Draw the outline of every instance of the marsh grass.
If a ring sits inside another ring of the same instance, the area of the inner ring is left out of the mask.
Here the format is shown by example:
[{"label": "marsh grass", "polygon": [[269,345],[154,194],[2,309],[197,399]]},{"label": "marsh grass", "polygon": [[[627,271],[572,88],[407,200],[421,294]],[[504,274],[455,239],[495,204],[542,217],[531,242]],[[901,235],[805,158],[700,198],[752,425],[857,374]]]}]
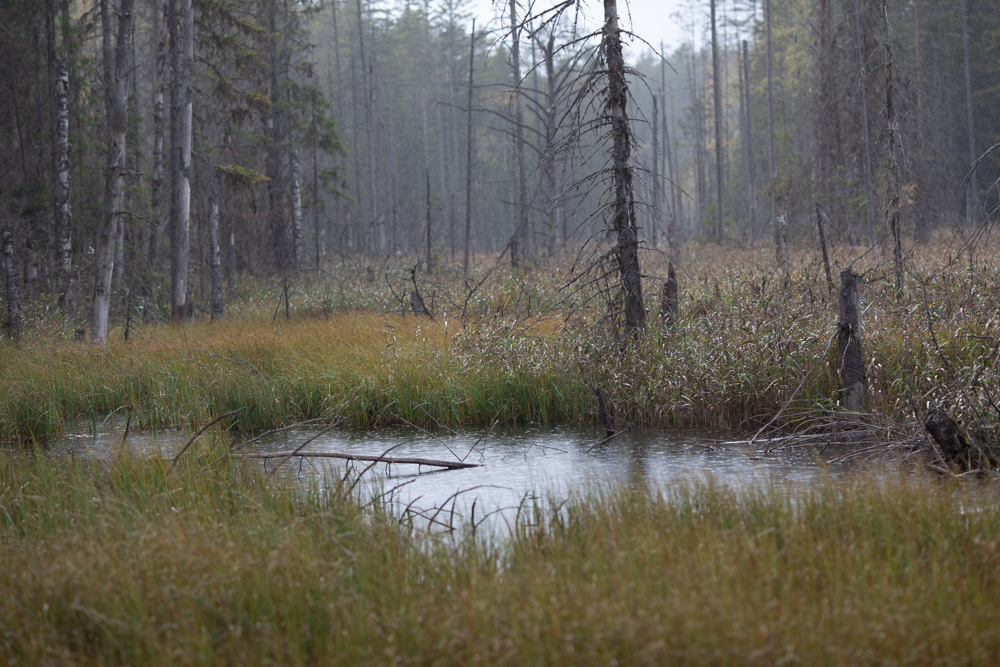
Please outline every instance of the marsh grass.
[{"label": "marsh grass", "polygon": [[[420,287],[435,304],[435,321],[400,313],[394,298],[406,288],[400,267],[379,266],[370,282],[364,266],[345,266],[322,279],[301,279],[292,290],[292,320],[274,314],[281,286],[267,281],[243,285],[224,322],[197,321],[189,326],[135,325],[128,343],[117,332],[105,350],[68,341],[59,327],[35,326],[20,347],[0,342],[0,440],[37,441],[57,435],[71,418],[129,412],[140,430],[180,424],[198,427],[227,412],[244,409],[222,427],[233,432],[254,432],[304,419],[343,417],[348,425],[364,428],[407,421],[424,426],[547,423],[597,421],[588,381],[603,386],[618,426],[756,428],[782,413],[775,427],[836,419],[840,384],[838,347],[829,343],[837,328],[836,294],[829,294],[814,254],[798,254],[788,284],[773,272],[768,251],[690,247],[681,259],[681,320],[671,328],[657,325],[657,275],[665,274],[664,258],[650,253],[644,264],[651,325],[640,343],[624,342],[609,329],[608,304],[593,285],[565,287],[574,274],[571,265],[526,270],[484,269],[464,284],[457,268],[444,266]],[[909,255],[906,294],[897,300],[879,258],[864,257],[856,266],[862,274],[863,333],[869,388],[869,416],[898,430],[902,421],[914,426],[928,405],[942,405],[970,421],[981,418],[994,428],[1000,381],[994,369],[1000,338],[1000,253],[986,249],[957,261],[942,244],[914,249]],[[934,324],[938,345],[929,336],[928,311]]]},{"label": "marsh grass", "polygon": [[265,480],[259,469],[207,447],[172,470],[168,460],[124,454],[105,464],[27,453],[0,458],[0,655],[9,664],[558,664],[860,664],[996,664],[1000,651],[1000,511],[993,486],[961,485],[915,477],[827,484],[806,492],[773,488],[742,493],[707,485],[667,490],[593,488],[549,509],[526,507],[507,540],[488,540],[468,532],[449,538],[413,531],[378,506],[365,510],[334,481],[306,487]]}]

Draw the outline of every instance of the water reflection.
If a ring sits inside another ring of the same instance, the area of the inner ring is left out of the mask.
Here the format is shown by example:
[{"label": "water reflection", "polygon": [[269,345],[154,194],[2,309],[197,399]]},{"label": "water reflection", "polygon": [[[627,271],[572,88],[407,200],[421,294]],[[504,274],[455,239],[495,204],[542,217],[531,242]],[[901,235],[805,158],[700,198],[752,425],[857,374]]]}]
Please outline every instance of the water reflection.
[{"label": "water reflection", "polygon": [[[854,470],[851,464],[828,464],[844,450],[809,450],[795,455],[765,456],[732,433],[641,431],[623,433],[602,446],[600,430],[564,428],[472,429],[457,433],[440,432],[433,434],[412,429],[391,428],[368,431],[334,429],[318,437],[302,451],[377,456],[391,450],[391,456],[465,461],[481,465],[475,468],[442,471],[424,466],[372,464],[330,459],[289,459],[278,473],[286,479],[323,484],[367,470],[359,488],[368,495],[382,493],[397,515],[448,525],[470,521],[474,504],[477,524],[488,515],[487,527],[513,522],[519,506],[584,492],[598,484],[652,485],[661,488],[707,481],[735,489],[774,486],[806,487]],[[90,421],[49,446],[53,454],[109,458],[121,450],[124,421],[98,424],[96,434]],[[129,434],[126,447],[145,454],[171,456],[191,439],[191,432],[173,430]],[[264,436],[247,447],[247,453],[259,455],[295,449],[323,428],[312,424]],[[276,459],[256,459],[256,463],[273,472]]]}]

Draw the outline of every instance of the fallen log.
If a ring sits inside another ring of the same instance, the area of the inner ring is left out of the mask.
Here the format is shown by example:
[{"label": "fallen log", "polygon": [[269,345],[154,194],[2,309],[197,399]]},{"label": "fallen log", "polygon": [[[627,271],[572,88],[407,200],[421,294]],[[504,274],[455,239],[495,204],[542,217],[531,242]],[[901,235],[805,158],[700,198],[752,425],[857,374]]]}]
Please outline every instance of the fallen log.
[{"label": "fallen log", "polygon": [[453,461],[446,461],[422,458],[404,457],[371,456],[347,454],[331,452],[304,452],[286,451],[284,452],[256,453],[245,455],[249,458],[261,459],[297,457],[316,458],[331,458],[358,461],[393,464],[407,464],[422,465],[454,469],[463,469],[481,467],[481,464],[476,464]]}]

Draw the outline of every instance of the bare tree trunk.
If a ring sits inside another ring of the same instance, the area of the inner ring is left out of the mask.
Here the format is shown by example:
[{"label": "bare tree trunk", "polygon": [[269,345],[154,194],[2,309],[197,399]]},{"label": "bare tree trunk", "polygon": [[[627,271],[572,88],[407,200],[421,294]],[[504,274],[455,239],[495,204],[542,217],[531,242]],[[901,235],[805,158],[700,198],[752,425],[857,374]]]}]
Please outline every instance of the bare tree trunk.
[{"label": "bare tree trunk", "polygon": [[822,258],[824,266],[826,278],[831,297],[834,289],[834,283],[833,285],[829,259],[825,232],[819,203],[818,200],[815,204],[818,234],[820,243]]},{"label": "bare tree trunk", "polygon": [[[151,217],[150,222],[148,256],[147,263],[150,269],[154,269],[157,261],[159,232],[162,225],[161,190],[164,179],[163,148],[164,138],[164,104],[166,57],[166,29],[158,24],[155,37],[156,49],[153,89],[153,171],[151,183]],[[172,4],[175,0],[165,0]],[[165,23],[171,19],[167,15]]]},{"label": "bare tree trunk", "polygon": [[269,75],[269,91],[270,107],[266,116],[267,154],[265,160],[265,168],[267,177],[268,215],[276,270],[286,279],[288,258],[287,245],[286,194],[283,170],[286,164],[283,152],[285,148],[283,130],[284,121],[283,104],[285,100],[285,89],[282,77],[278,42],[279,36],[276,13],[278,9],[276,3],[270,2],[267,7],[268,15],[267,19],[270,34],[267,42]]},{"label": "bare tree trunk", "polygon": [[293,146],[289,151],[290,173],[290,193],[292,208],[292,232],[293,252],[296,270],[300,272],[303,268],[302,239],[302,216],[300,166],[297,151]]},{"label": "bare tree trunk", "polygon": [[52,163],[54,214],[54,236],[56,240],[56,258],[60,267],[59,290],[59,305],[64,314],[68,314],[70,306],[66,298],[70,285],[72,265],[72,216],[69,197],[70,193],[70,167],[68,98],[69,82],[67,57],[57,59],[55,22],[56,24],[55,0],[46,0],[47,61],[49,82],[50,118],[52,137]]},{"label": "bare tree trunk", "polygon": [[886,221],[893,234],[896,289],[897,299],[903,295],[903,273],[900,228],[899,167],[897,153],[897,130],[893,97],[894,87],[892,76],[893,65],[890,37],[890,30],[886,0],[882,0],[882,8],[884,29],[885,71],[886,81],[887,145],[888,179],[887,186]]},{"label": "bare tree trunk", "polygon": [[638,255],[638,240],[633,197],[633,171],[630,164],[631,142],[631,131],[626,109],[628,94],[625,75],[626,65],[623,56],[618,17],[617,0],[604,0],[604,10],[605,22],[602,48],[608,72],[608,108],[612,133],[612,148],[614,208],[612,226],[618,237],[617,252],[625,300],[625,333],[634,334],[645,327],[646,316],[642,296],[641,274]]},{"label": "bare tree trunk", "polygon": [[750,192],[749,193],[751,232],[751,242],[756,243],[759,235],[757,210],[758,190],[756,178],[756,166],[753,154],[752,87],[750,83],[749,66],[748,43],[744,39],[743,44],[743,56],[744,78],[746,82],[746,138]]},{"label": "bare tree trunk", "polygon": [[841,366],[840,370],[843,389],[842,404],[846,410],[857,412],[863,410],[866,402],[866,394],[864,356],[861,341],[860,302],[858,292],[859,276],[849,267],[841,272],[841,288],[839,300],[839,313],[840,323],[838,331],[838,341],[840,352]]},{"label": "bare tree trunk", "polygon": [[191,81],[193,65],[193,12],[190,0],[182,0],[182,54],[178,49],[178,31],[175,0],[166,0],[170,8],[169,24],[171,59],[173,78],[171,89],[171,246],[172,318],[175,323],[188,318],[187,293],[190,216],[191,141],[192,137],[192,88]]},{"label": "bare tree trunk", "polygon": [[129,71],[129,59],[133,34],[133,14],[134,0],[122,0],[118,12],[119,20],[117,42],[112,50],[111,20],[107,0],[101,0],[101,18],[103,34],[103,50],[106,110],[108,121],[108,140],[106,178],[103,205],[103,214],[97,237],[95,259],[97,267],[92,318],[91,341],[97,344],[106,343],[115,247],[115,242],[122,191],[122,173],[125,169],[125,137],[127,122],[127,106]]},{"label": "bare tree trunk", "polygon": [[524,151],[523,124],[523,114],[520,90],[521,76],[521,69],[519,45],[520,28],[516,13],[516,0],[509,0],[511,35],[512,33],[512,72],[514,80],[514,87],[512,93],[514,108],[515,140],[515,156],[517,180],[516,221],[514,234],[511,241],[511,264],[515,269],[519,265],[519,243],[524,241],[524,248],[520,248],[525,255],[530,254],[528,233],[527,187]]},{"label": "bare tree trunk", "polygon": [[19,342],[22,335],[22,324],[18,276],[15,257],[13,235],[8,229],[4,229],[0,238],[0,243],[2,247],[6,289],[6,297],[8,316],[8,322],[4,324],[8,333],[15,342]]},{"label": "bare tree trunk", "polygon": [[[362,82],[364,87],[365,101],[365,121],[368,162],[369,190],[369,213],[368,228],[365,236],[372,234],[372,226],[377,222],[377,202],[375,164],[375,152],[373,140],[373,92],[372,75],[365,57],[363,27],[363,17],[361,0],[357,0],[357,5],[359,40],[359,55],[362,67]],[[369,251],[371,251],[371,239],[369,238]]]},{"label": "bare tree trunk", "polygon": [[[235,265],[236,261],[235,240],[235,214],[233,210],[233,201],[231,188],[227,185],[223,194],[226,214],[225,223],[226,230],[224,240],[224,273],[227,287],[232,295],[235,290]],[[224,122],[223,139],[223,155],[227,165],[232,164],[232,119],[229,100],[227,96],[223,105]]]},{"label": "bare tree trunk", "polygon": [[858,73],[858,81],[860,100],[860,121],[862,133],[862,160],[866,190],[870,247],[874,248],[877,244],[877,239],[875,225],[875,208],[870,155],[870,146],[866,92],[866,81],[864,61],[861,46],[859,17],[857,6],[858,0],[852,0],[852,4],[854,31],[854,42]]},{"label": "bare tree trunk", "polygon": [[468,276],[470,266],[471,252],[472,200],[472,195],[475,161],[473,101],[474,79],[475,44],[476,35],[475,30],[475,19],[473,19],[470,40],[469,77],[467,111],[467,162],[466,185],[466,213],[463,260],[463,275]]},{"label": "bare tree trunk", "polygon": [[[976,149],[973,100],[972,92],[970,59],[966,0],[960,0],[962,20],[962,30],[967,118],[967,126],[970,164],[970,170],[978,158]],[[967,223],[972,227],[978,226],[978,180],[976,171],[972,169],[965,192],[966,196],[966,209]]]},{"label": "bare tree trunk", "polygon": [[208,161],[208,176],[210,180],[209,219],[209,229],[211,252],[211,317],[212,321],[223,318],[224,313],[222,279],[222,272],[221,251],[219,239],[219,206],[218,187],[214,158],[209,154]]},{"label": "bare tree trunk", "polygon": [[57,110],[57,132],[55,136],[56,154],[56,188],[55,199],[56,221],[59,244],[60,266],[59,303],[63,312],[68,313],[71,309],[68,296],[72,274],[72,232],[73,222],[70,198],[70,166],[68,92],[69,86],[68,63],[66,57],[58,61],[56,86]]},{"label": "bare tree trunk", "polygon": [[776,248],[777,262],[784,272],[786,281],[788,280],[790,267],[789,260],[789,252],[787,238],[787,214],[785,202],[785,198],[778,194],[774,199],[776,226]]},{"label": "bare tree trunk", "polygon": [[433,268],[432,228],[432,211],[431,192],[429,172],[429,168],[425,169],[426,183],[426,266],[428,275],[432,274]]},{"label": "bare tree trunk", "polygon": [[711,0],[710,4],[711,18],[712,46],[713,80],[714,114],[716,149],[716,188],[717,194],[716,229],[717,243],[722,244],[724,237],[724,213],[723,206],[724,172],[722,130],[722,117],[721,80],[716,15],[716,0]]},{"label": "bare tree trunk", "polygon": [[[545,143],[543,174],[546,206],[548,214],[549,242],[548,253],[549,257],[555,256],[561,215],[561,205],[558,201],[558,195],[556,181],[556,153],[555,149],[557,128],[557,87],[555,65],[555,33],[553,30],[543,48],[546,72],[546,80]],[[560,242],[565,243],[564,237]]]},{"label": "bare tree trunk", "polygon": [[[312,210],[314,227],[315,243],[315,268],[318,273],[320,269],[320,257],[326,254],[325,234],[320,223],[319,198],[318,157],[318,152],[317,147],[314,142],[312,153]],[[318,136],[318,131],[316,127],[315,116],[313,122],[314,132],[314,136]]]},{"label": "bare tree trunk", "polygon": [[774,118],[773,85],[773,57],[771,0],[766,0],[765,4],[766,18],[766,47],[767,81],[768,125],[769,136],[768,141],[768,162],[769,176],[772,182],[772,191],[775,186],[774,182],[777,180],[777,169],[775,152],[776,148]]},{"label": "bare tree trunk", "polygon": [[[777,164],[774,113],[773,88],[773,57],[771,0],[766,0],[766,24],[768,124],[769,133],[768,146],[768,162],[771,194],[773,198],[773,208],[775,220],[775,234],[778,260],[781,264],[787,253],[786,239],[783,227],[784,220],[784,198],[777,193]],[[787,279],[787,264],[784,268]]]},{"label": "bare tree trunk", "polygon": [[653,199],[653,212],[651,218],[651,243],[653,248],[657,248],[657,229],[661,216],[661,190],[659,136],[659,103],[656,95],[652,96],[653,108],[652,123],[651,127],[652,135],[652,151],[653,157],[652,161]]},{"label": "bare tree trunk", "polygon": [[[678,187],[675,181],[675,173],[672,142],[670,138],[666,99],[666,77],[665,73],[666,61],[661,55],[661,89],[660,94],[662,110],[661,123],[662,135],[669,181],[671,208],[670,217],[667,222],[666,239],[668,251],[672,256],[676,257],[677,225],[682,216],[681,203],[678,198]],[[661,41],[660,50],[661,54],[665,51]]]}]

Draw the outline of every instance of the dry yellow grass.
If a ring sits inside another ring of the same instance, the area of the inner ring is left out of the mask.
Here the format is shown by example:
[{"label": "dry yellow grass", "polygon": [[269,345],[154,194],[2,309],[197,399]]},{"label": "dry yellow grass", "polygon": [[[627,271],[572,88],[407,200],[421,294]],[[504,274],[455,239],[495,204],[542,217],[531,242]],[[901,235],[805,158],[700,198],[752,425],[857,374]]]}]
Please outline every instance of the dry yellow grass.
[{"label": "dry yellow grass", "polygon": [[0,464],[0,656],[8,664],[523,664],[527,665],[686,664],[890,664],[993,665],[1000,657],[1000,514],[994,486],[966,487],[919,478],[835,484],[799,496],[780,489],[742,494],[708,486],[658,493],[605,489],[579,495],[555,514],[527,508],[511,539],[486,543],[466,533],[455,541],[408,532],[378,508],[363,513],[349,497],[272,484],[238,460],[207,464],[217,452],[182,461],[176,472],[161,460],[121,458],[106,468],[40,456],[5,457]]}]

